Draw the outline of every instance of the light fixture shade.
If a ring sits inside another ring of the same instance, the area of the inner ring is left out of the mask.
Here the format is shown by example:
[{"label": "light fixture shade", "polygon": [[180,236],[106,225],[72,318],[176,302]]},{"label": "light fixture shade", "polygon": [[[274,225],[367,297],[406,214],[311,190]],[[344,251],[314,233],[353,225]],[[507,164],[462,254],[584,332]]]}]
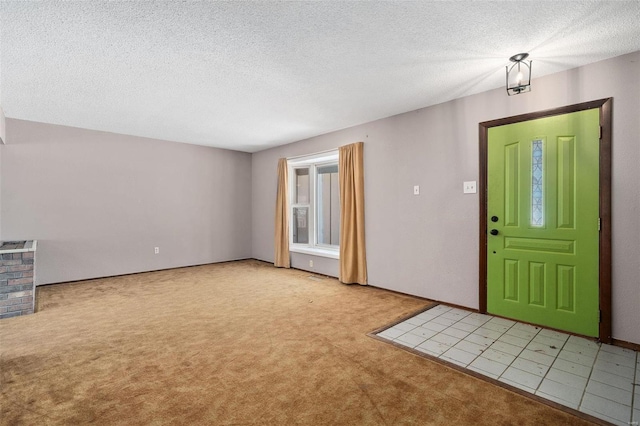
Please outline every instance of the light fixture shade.
[{"label": "light fixture shade", "polygon": [[514,63],[506,66],[506,89],[509,96],[525,93],[531,91],[531,61],[524,61],[529,56],[528,53],[521,53],[511,57],[510,61]]}]

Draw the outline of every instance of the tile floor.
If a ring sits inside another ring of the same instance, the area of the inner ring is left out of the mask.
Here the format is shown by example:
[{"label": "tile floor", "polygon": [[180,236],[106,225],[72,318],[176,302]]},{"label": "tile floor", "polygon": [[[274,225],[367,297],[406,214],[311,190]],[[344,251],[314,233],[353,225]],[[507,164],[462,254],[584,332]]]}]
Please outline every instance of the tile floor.
[{"label": "tile floor", "polygon": [[461,366],[541,397],[572,408],[617,425],[637,425],[640,420],[640,357],[635,351],[596,342],[586,339],[505,319],[467,311],[442,305],[438,305],[430,309],[378,333],[383,338]]}]

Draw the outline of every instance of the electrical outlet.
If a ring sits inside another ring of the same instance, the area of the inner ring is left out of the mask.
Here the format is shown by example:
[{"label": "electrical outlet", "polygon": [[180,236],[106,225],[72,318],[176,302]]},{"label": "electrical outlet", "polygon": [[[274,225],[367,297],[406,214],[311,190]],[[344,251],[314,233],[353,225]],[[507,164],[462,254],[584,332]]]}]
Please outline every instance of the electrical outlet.
[{"label": "electrical outlet", "polygon": [[413,194],[415,195],[419,195],[420,193],[420,189],[419,185],[415,185],[413,188]]},{"label": "electrical outlet", "polygon": [[314,264],[313,266],[313,260],[309,260],[309,267],[313,268]]},{"label": "electrical outlet", "polygon": [[154,249],[154,253],[157,254],[159,254],[159,247],[155,247]]},{"label": "electrical outlet", "polygon": [[465,181],[463,184],[463,191],[465,194],[468,193],[476,193],[476,181]]}]

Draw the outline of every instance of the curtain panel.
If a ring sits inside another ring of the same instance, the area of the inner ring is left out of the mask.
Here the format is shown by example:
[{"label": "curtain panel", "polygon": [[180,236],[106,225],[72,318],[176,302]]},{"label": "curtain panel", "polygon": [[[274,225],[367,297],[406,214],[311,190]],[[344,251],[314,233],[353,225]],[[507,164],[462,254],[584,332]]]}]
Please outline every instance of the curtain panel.
[{"label": "curtain panel", "polygon": [[364,196],[363,142],[353,143],[339,148],[339,166],[340,200],[341,207],[340,216],[340,265],[339,280],[343,283],[356,283],[364,285],[368,284],[365,244]]},{"label": "curtain panel", "polygon": [[289,230],[288,192],[288,167],[286,158],[280,158],[278,164],[277,175],[278,177],[275,222],[275,236],[274,241],[275,257],[274,265],[277,267],[290,268],[289,239]]}]

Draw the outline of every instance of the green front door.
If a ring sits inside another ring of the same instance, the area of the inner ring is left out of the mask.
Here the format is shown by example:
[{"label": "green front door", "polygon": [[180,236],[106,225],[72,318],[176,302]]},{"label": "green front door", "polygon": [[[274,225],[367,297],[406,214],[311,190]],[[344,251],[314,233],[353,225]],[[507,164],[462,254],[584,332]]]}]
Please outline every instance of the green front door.
[{"label": "green front door", "polygon": [[490,128],[488,132],[487,221],[487,311],[493,314],[589,336],[597,336],[599,320],[599,252],[599,147],[600,129],[598,108],[583,111]]}]

